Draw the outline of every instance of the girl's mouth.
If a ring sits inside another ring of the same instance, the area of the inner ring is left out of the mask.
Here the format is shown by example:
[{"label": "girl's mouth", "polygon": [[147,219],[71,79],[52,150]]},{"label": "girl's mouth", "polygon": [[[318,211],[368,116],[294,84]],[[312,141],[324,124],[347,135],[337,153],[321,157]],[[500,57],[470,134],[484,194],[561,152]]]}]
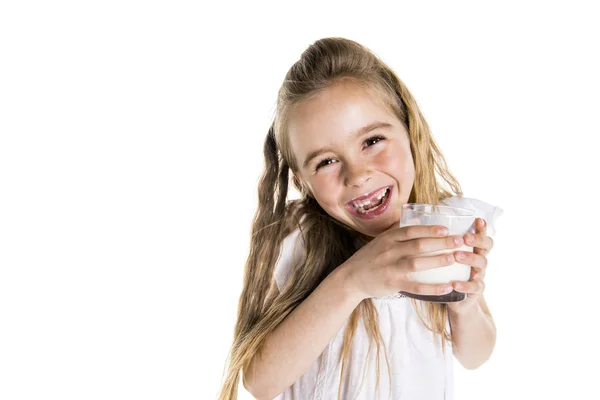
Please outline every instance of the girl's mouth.
[{"label": "girl's mouth", "polygon": [[387,208],[390,203],[391,198],[393,193],[392,192],[393,186],[389,186],[386,190],[383,196],[377,201],[371,203],[359,205],[350,203],[346,208],[355,216],[362,219],[371,219],[376,217],[382,214]]}]

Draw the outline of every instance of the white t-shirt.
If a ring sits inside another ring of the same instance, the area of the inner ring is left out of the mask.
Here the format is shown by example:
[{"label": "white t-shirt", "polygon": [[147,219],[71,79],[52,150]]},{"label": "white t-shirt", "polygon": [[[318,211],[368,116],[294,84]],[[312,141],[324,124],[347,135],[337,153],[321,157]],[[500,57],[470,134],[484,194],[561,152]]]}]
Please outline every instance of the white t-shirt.
[{"label": "white t-shirt", "polygon": [[[451,343],[446,343],[446,352],[442,353],[441,341],[437,338],[434,343],[434,334],[423,325],[412,306],[410,299],[398,293],[390,296],[371,298],[379,314],[379,328],[387,350],[391,376],[390,382],[383,346],[380,350],[379,396],[375,397],[376,381],[376,347],[374,342],[367,362],[366,358],[369,345],[368,335],[360,317],[341,389],[342,400],[404,399],[409,400],[453,400],[453,356]],[[304,374],[291,386],[278,395],[274,400],[336,400],[342,363],[337,360],[341,355],[344,333],[348,323],[349,317],[318,358]],[[281,252],[275,267],[275,279],[280,290],[289,276],[293,265],[304,255],[299,228],[284,239]],[[444,204],[475,210],[476,216],[486,219],[488,236],[495,234],[495,219],[503,213],[502,209],[475,199],[455,196],[445,200]],[[450,331],[448,320],[445,328]],[[418,305],[425,304],[417,300]]]}]

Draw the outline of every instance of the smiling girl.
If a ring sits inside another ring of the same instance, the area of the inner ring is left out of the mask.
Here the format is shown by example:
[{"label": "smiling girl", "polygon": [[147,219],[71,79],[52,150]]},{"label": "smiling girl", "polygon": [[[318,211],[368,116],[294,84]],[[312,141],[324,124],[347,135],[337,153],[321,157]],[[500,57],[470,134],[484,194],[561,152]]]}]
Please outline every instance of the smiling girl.
[{"label": "smiling girl", "polygon": [[[248,257],[227,373],[219,399],[236,399],[241,371],[244,387],[258,399],[447,399],[453,399],[453,356],[466,368],[475,369],[489,358],[495,345],[496,327],[483,295],[487,255],[493,246],[494,221],[503,210],[479,200],[463,197],[460,185],[450,172],[412,95],[392,70],[364,46],[345,38],[325,38],[314,42],[288,71],[279,93],[275,118],[265,140],[264,152],[266,167],[258,188],[259,206],[253,223],[250,253]],[[453,237],[441,226],[399,227],[401,204],[416,202],[457,206],[473,210],[478,217],[475,234]],[[447,284],[425,284],[410,280],[410,272],[451,265],[456,261],[473,267],[470,281]],[[454,291],[467,293],[467,299],[453,303],[431,303],[404,297],[400,291],[423,295],[438,295]],[[426,256],[422,253],[459,248],[466,242],[474,251]],[[298,200],[287,200],[289,179],[303,196]]]}]

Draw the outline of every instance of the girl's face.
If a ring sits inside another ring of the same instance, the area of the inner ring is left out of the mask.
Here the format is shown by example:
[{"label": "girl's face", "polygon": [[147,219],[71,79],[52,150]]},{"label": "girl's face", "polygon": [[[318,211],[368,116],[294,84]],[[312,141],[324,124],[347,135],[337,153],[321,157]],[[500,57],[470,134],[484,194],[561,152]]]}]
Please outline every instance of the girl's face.
[{"label": "girl's face", "polygon": [[[399,222],[401,205],[407,202],[414,183],[414,169],[408,133],[400,121],[380,101],[359,85],[347,82],[335,84],[313,98],[296,105],[290,120],[289,131],[291,145],[298,164],[298,170],[294,174],[310,192],[322,208],[331,216],[369,237],[374,237]],[[379,190],[391,186],[388,206],[383,213],[370,219],[361,218],[351,211],[349,202],[357,197]]]}]

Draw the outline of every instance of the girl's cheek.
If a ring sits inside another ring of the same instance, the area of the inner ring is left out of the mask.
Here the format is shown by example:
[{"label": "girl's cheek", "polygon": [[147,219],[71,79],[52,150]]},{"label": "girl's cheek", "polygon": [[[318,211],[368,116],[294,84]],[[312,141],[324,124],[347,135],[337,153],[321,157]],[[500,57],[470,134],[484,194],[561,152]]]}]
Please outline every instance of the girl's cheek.
[{"label": "girl's cheek", "polygon": [[328,173],[324,173],[319,175],[319,176],[314,178],[312,182],[315,190],[321,193],[331,192],[331,187],[336,185],[335,181],[332,179],[332,175]]},{"label": "girl's cheek", "polygon": [[379,167],[384,167],[393,165],[397,165],[399,161],[398,153],[394,154],[393,152],[388,149],[386,149],[376,155],[375,159],[376,165]]}]

